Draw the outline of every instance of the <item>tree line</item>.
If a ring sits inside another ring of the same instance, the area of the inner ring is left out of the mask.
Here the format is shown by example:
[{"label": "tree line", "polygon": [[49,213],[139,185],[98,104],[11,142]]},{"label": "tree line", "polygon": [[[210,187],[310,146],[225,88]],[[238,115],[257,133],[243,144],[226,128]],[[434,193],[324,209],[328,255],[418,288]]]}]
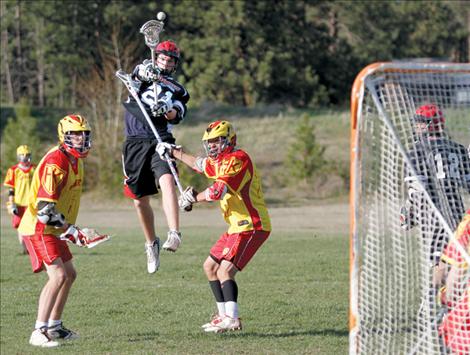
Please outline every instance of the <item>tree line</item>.
[{"label": "tree line", "polygon": [[[113,76],[119,67],[129,72],[135,64],[150,55],[138,28],[161,10],[169,15],[162,38],[175,40],[182,51],[182,61],[177,78],[186,85],[192,96],[191,105],[199,105],[205,102],[227,103],[251,107],[272,102],[295,107],[313,107],[347,103],[352,82],[360,69],[371,62],[421,57],[444,58],[454,61],[468,62],[470,42],[470,4],[465,1],[295,1],[281,0],[265,1],[227,0],[213,1],[179,0],[151,2],[143,0],[31,1],[21,0],[0,1],[1,22],[1,103],[12,105],[26,98],[29,104],[42,107],[88,107],[98,113],[100,106],[115,105],[123,92]],[[105,102],[97,103],[97,95]]]}]

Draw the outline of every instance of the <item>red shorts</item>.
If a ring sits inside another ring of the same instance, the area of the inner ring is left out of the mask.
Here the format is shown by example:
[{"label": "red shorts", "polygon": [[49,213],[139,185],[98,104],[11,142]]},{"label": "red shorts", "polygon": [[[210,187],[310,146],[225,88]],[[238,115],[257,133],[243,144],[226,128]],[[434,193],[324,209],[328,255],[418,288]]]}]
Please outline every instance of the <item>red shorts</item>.
[{"label": "red shorts", "polygon": [[61,258],[63,263],[64,263],[72,259],[72,255],[66,242],[51,234],[43,234],[37,231],[35,235],[22,237],[29,254],[33,272],[37,273],[43,270],[43,264],[49,265],[53,263],[55,259]]},{"label": "red shorts", "polygon": [[12,226],[15,230],[16,229],[19,227],[21,220],[26,210],[26,207],[24,206],[17,206],[18,214],[16,215],[12,215],[12,220],[11,218]]},{"label": "red shorts", "polygon": [[247,264],[255,254],[260,247],[266,240],[271,232],[256,230],[244,232],[231,234],[224,233],[213,246],[210,251],[210,254],[213,259],[219,263],[223,260],[226,260],[231,262],[241,271]]}]

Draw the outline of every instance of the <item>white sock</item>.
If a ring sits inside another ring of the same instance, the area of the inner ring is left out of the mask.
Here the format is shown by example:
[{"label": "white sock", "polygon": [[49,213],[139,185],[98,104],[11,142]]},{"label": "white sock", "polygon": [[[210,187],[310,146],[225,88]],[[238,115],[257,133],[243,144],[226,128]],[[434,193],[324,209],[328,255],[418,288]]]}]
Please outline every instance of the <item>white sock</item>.
[{"label": "white sock", "polygon": [[218,311],[218,315],[222,317],[225,316],[226,311],[225,308],[225,302],[216,302]]},{"label": "white sock", "polygon": [[61,324],[63,322],[60,320],[55,320],[49,319],[48,326],[50,328],[52,328]]},{"label": "white sock", "polygon": [[227,301],[229,302],[225,302],[225,306],[226,314],[227,315],[232,318],[237,318],[239,317],[238,312],[238,305],[237,303],[232,301]]},{"label": "white sock", "polygon": [[47,328],[48,326],[48,322],[46,322],[36,321],[35,324],[35,329],[39,329],[45,327]]}]

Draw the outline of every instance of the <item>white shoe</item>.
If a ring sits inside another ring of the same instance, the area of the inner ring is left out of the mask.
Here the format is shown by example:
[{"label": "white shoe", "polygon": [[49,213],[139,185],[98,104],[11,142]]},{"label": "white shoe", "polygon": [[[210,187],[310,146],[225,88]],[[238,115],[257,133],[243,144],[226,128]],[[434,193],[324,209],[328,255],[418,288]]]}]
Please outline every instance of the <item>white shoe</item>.
[{"label": "white shoe", "polygon": [[163,249],[168,251],[175,252],[181,243],[181,233],[176,231],[170,230],[168,233],[167,239],[163,245]]},{"label": "white shoe", "polygon": [[242,326],[241,322],[239,318],[232,318],[228,316],[225,316],[222,320],[222,321],[217,324],[216,325],[205,328],[204,329],[205,332],[222,333],[227,331],[231,331],[242,330]]},{"label": "white shoe", "polygon": [[30,338],[29,343],[34,346],[45,347],[55,347],[59,346],[59,343],[55,341],[51,340],[47,333],[47,329],[45,328],[41,328],[43,329],[35,329],[32,333]]},{"label": "white shoe", "polygon": [[47,331],[49,337],[54,340],[58,339],[65,340],[74,340],[79,338],[79,335],[75,332],[64,327],[62,323],[60,323],[60,324],[54,327],[49,327]]},{"label": "white shoe", "polygon": [[223,317],[216,313],[216,314],[213,315],[210,322],[203,324],[202,327],[204,329],[215,326],[221,322],[222,322],[223,318]]},{"label": "white shoe", "polygon": [[158,269],[160,265],[160,261],[159,257],[160,251],[160,241],[158,237],[155,240],[152,245],[145,244],[145,248],[147,256],[147,265],[148,273],[155,273]]}]

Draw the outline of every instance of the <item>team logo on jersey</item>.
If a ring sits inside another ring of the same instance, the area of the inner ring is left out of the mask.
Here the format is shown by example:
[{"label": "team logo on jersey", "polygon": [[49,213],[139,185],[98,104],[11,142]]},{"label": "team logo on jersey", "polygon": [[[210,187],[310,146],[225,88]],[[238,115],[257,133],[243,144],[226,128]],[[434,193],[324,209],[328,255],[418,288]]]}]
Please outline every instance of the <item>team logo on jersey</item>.
[{"label": "team logo on jersey", "polygon": [[239,173],[242,169],[243,165],[242,161],[238,159],[235,157],[231,157],[230,159],[222,161],[220,166],[219,169],[219,176],[226,176],[235,175]]},{"label": "team logo on jersey", "polygon": [[230,248],[227,248],[227,247],[223,249],[222,255],[224,256],[228,254],[230,250]]},{"label": "team logo on jersey", "polygon": [[56,192],[58,187],[66,175],[66,171],[61,168],[55,164],[45,164],[44,170],[41,181],[41,185],[47,194],[52,195]]}]

